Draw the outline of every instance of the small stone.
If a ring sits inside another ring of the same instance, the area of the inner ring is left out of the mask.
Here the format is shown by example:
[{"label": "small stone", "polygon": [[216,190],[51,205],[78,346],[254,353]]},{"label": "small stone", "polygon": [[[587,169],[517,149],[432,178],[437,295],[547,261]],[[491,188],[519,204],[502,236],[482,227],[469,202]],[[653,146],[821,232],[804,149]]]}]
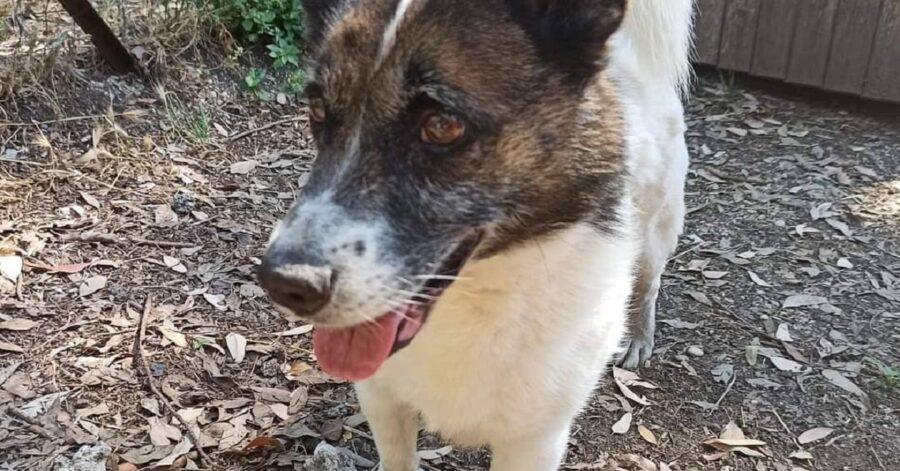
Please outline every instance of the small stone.
[{"label": "small stone", "polygon": [[107,458],[112,451],[110,447],[104,443],[101,442],[93,446],[86,445],[82,446],[71,458],[63,456],[58,456],[54,462],[53,471],[106,471]]},{"label": "small stone", "polygon": [[696,346],[692,346],[687,349],[687,353],[692,356],[695,357],[702,357],[704,354],[704,352],[700,347]]},{"label": "small stone", "polygon": [[151,373],[154,377],[160,377],[165,374],[166,366],[164,363],[157,362],[153,362],[149,364],[149,368]]},{"label": "small stone", "polygon": [[174,212],[182,216],[189,214],[195,208],[195,202],[193,196],[189,193],[185,191],[180,191],[174,195],[171,206]]},{"label": "small stone", "polygon": [[356,467],[352,459],[344,454],[340,453],[340,450],[330,445],[325,442],[321,442],[315,449],[313,457],[308,460],[304,465],[304,471],[355,471]]}]

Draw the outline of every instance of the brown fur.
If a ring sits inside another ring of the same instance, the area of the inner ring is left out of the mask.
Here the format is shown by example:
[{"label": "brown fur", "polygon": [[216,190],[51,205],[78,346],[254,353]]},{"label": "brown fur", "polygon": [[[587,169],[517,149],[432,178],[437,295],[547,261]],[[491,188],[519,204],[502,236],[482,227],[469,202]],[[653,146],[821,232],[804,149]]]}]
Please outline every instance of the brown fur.
[{"label": "brown fur", "polygon": [[[341,189],[346,203],[384,210],[396,205],[415,210],[432,225],[492,226],[485,255],[568,224],[590,219],[606,230],[615,225],[612,208],[621,196],[620,177],[624,171],[620,111],[609,83],[602,75],[586,84],[576,84],[554,64],[546,62],[527,31],[509,15],[503,1],[424,0],[409,14],[415,19],[401,23],[393,49],[376,65],[384,33],[396,7],[396,0],[355,1],[328,29],[317,49],[313,77],[322,89],[333,122],[318,132],[322,167],[352,166],[342,179],[332,174],[322,186]],[[472,116],[478,129],[472,143],[452,155],[428,155],[401,142],[376,145],[386,128],[414,128],[416,122],[403,122],[411,102],[422,92],[435,96]],[[353,162],[345,162],[353,135],[360,128],[360,157]],[[470,213],[484,209],[483,219],[475,215],[444,217],[443,212]],[[418,198],[422,206],[411,208],[401,199]],[[355,202],[363,191],[371,201]],[[431,77],[415,77],[418,67]]]}]

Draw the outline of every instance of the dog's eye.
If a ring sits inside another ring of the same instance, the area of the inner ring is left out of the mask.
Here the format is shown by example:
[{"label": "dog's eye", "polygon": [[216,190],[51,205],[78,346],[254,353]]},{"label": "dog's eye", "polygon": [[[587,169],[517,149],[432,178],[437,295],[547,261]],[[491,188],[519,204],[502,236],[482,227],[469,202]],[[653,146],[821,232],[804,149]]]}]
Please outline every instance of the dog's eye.
[{"label": "dog's eye", "polygon": [[308,98],[308,105],[310,113],[310,118],[317,123],[323,123],[327,118],[327,109],[325,101],[322,97],[314,96]]},{"label": "dog's eye", "polygon": [[449,146],[457,142],[464,137],[466,130],[466,124],[458,117],[450,114],[442,113],[432,113],[425,116],[421,123],[420,137],[423,142],[434,145],[441,146]]}]

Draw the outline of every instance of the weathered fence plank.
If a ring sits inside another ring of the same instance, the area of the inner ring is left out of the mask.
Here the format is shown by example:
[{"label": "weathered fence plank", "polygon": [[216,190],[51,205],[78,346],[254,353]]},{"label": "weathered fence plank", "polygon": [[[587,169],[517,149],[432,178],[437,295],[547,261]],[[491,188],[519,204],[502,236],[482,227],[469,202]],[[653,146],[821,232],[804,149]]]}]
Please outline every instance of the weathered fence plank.
[{"label": "weathered fence plank", "polygon": [[796,31],[794,36],[790,62],[786,76],[786,80],[793,83],[816,86],[822,86],[827,65],[836,10],[838,4],[837,0],[799,0],[798,5]]},{"label": "weathered fence plank", "polygon": [[759,12],[760,0],[729,0],[726,7],[722,36],[720,47],[719,65],[727,69],[742,72],[749,72],[752,60]]},{"label": "weathered fence plank", "polygon": [[724,16],[726,4],[726,0],[698,0],[697,5],[697,9],[695,43],[695,57],[698,62],[710,65],[718,65],[719,59],[719,51],[724,21]]},{"label": "weathered fence plank", "polygon": [[790,55],[794,29],[797,18],[797,8],[799,4],[794,0],[762,0],[760,10],[752,63],[751,68],[751,73],[758,76],[781,79],[785,78]]},{"label": "weathered fence plank", "polygon": [[859,94],[863,91],[873,44],[879,20],[880,7],[882,0],[841,0],[837,13],[833,38],[831,56],[824,83],[825,87],[835,91]]},{"label": "weathered fence plank", "polygon": [[863,95],[869,98],[900,101],[900,0],[885,0],[881,13],[864,90]]}]

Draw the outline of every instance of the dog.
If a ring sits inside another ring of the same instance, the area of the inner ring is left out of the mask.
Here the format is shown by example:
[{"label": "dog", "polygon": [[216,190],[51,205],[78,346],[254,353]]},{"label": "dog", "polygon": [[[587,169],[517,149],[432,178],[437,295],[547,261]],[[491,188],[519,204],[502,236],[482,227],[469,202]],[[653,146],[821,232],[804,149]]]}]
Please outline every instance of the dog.
[{"label": "dog", "polygon": [[617,352],[623,365],[633,369],[652,354],[656,299],[667,258],[674,250],[684,221],[684,183],[688,162],[681,92],[689,76],[692,0],[303,0],[310,58],[306,96],[318,157],[302,195],[273,232],[258,276],[279,312],[314,323],[313,343],[318,364],[330,374],[353,382],[377,445],[383,471],[415,471],[419,465],[416,450],[419,421],[458,445],[490,447],[493,471],[552,471],[564,460],[571,425]]}]

